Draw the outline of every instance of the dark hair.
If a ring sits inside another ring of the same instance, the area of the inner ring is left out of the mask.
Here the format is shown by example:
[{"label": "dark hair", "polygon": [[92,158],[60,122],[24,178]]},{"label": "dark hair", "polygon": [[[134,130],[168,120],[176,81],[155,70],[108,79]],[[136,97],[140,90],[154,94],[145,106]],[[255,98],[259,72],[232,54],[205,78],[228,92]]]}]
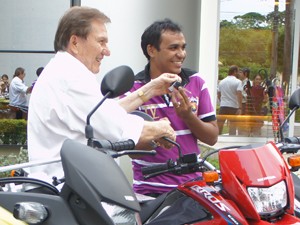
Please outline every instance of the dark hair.
[{"label": "dark hair", "polygon": [[9,79],[7,74],[4,74],[0,77],[3,78]]},{"label": "dark hair", "polygon": [[263,76],[262,75],[258,73],[259,74],[256,74],[253,78],[254,81],[256,77],[261,77],[259,78],[263,79]]},{"label": "dark hair", "polygon": [[248,79],[250,74],[250,69],[248,68],[243,68],[242,71],[245,75]]},{"label": "dark hair", "polygon": [[238,66],[234,65],[230,66],[229,69],[228,74],[231,75],[235,72],[237,72],[239,70]]},{"label": "dark hair", "polygon": [[162,33],[166,31],[179,32],[177,33],[182,32],[180,26],[169,19],[166,18],[166,19],[152,23],[144,32],[141,37],[141,46],[144,54],[148,60],[150,60],[150,56],[148,55],[147,48],[148,45],[154,46],[157,50],[160,50],[161,36]]},{"label": "dark hair", "polygon": [[17,67],[13,76],[14,77],[18,76],[24,73],[25,71],[25,69],[21,67],[18,67],[18,69]]},{"label": "dark hair", "polygon": [[42,72],[44,68],[45,67],[39,67],[36,71],[36,75],[39,76]]},{"label": "dark hair", "polygon": [[60,20],[55,36],[54,45],[55,52],[61,51],[65,51],[69,43],[70,38],[72,35],[76,35],[82,38],[86,39],[91,30],[91,23],[96,20],[100,20],[104,23],[110,23],[110,18],[105,15],[105,14],[94,8],[86,7],[75,6],[68,9]]}]

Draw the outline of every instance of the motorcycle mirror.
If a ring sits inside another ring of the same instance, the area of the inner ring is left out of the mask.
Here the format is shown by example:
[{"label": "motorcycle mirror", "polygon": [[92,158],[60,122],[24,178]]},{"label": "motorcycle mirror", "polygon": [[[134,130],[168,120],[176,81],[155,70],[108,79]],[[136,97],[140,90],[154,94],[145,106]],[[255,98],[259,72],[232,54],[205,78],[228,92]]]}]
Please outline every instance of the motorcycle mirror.
[{"label": "motorcycle mirror", "polygon": [[108,98],[114,98],[119,96],[130,90],[132,88],[134,81],[134,75],[133,71],[130,67],[123,65],[112,70],[105,75],[102,81],[101,86],[101,91],[104,96],[106,96],[108,92],[110,94]]},{"label": "motorcycle mirror", "polygon": [[300,106],[300,88],[295,91],[294,92],[291,96],[289,102],[289,109],[292,110],[295,108],[297,108],[297,110]]},{"label": "motorcycle mirror", "polygon": [[298,109],[299,109],[300,105],[300,88],[299,88],[293,92],[289,100],[289,109],[291,110],[285,119],[280,126],[280,136],[281,142],[284,142],[283,128],[293,113]]},{"label": "motorcycle mirror", "polygon": [[87,116],[86,122],[85,135],[88,141],[87,142],[88,146],[93,146],[93,128],[90,124],[90,119],[91,117],[94,113],[102,104],[107,98],[114,98],[119,96],[130,90],[133,85],[134,81],[134,74],[131,68],[127,66],[123,65],[109,71],[104,77],[101,83],[101,91],[104,97],[101,100],[92,110]]}]

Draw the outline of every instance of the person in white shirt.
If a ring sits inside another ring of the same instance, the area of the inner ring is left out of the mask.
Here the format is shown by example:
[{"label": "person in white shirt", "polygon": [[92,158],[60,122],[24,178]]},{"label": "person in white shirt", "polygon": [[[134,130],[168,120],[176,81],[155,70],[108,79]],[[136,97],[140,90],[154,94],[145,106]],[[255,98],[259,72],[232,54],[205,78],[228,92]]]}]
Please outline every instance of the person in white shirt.
[{"label": "person in white shirt", "polygon": [[25,85],[24,80],[26,73],[25,74],[25,69],[21,67],[18,67],[15,71],[14,75],[9,87],[9,105],[12,110],[16,112],[16,119],[20,119],[25,118],[26,120],[27,116],[28,106],[27,99],[26,95],[32,92],[32,88],[31,86],[29,87]]},{"label": "person in white shirt", "polygon": [[227,77],[220,81],[218,88],[218,99],[220,102],[220,106],[219,115],[223,115],[223,117],[218,119],[219,134],[222,134],[224,124],[226,120],[229,122],[229,135],[236,135],[237,127],[237,122],[232,117],[236,115],[241,115],[242,109],[242,89],[243,91],[242,81],[237,78],[239,72],[239,68],[236,65],[230,66]]},{"label": "person in white shirt", "polygon": [[[106,24],[110,22],[109,18],[97,9],[76,6],[69,9],[60,20],[55,37],[54,46],[56,54],[45,67],[34,87],[29,104],[28,133],[28,152],[30,161],[55,158],[60,156],[60,149],[65,139],[74,139],[86,145],[85,128],[86,118],[89,113],[99,102],[103,96],[95,75],[99,72],[101,63],[104,57],[111,55],[108,46],[108,38]],[[145,121],[141,118],[128,113],[134,110],[146,100],[156,95],[162,95],[167,93],[169,85],[180,78],[173,74],[164,74],[139,90],[134,92],[119,104],[116,100],[110,99],[106,100],[90,119],[94,129],[94,136],[98,139],[106,139],[112,142],[131,139],[135,142],[137,149],[151,149],[152,140],[169,148],[173,146],[161,137],[167,137],[175,141],[175,133],[168,120],[162,120],[153,122]],[[60,163],[49,165],[41,166],[31,169],[30,173],[41,172],[50,177],[55,176],[59,178],[64,175]],[[145,93],[141,96],[140,92]]]}]

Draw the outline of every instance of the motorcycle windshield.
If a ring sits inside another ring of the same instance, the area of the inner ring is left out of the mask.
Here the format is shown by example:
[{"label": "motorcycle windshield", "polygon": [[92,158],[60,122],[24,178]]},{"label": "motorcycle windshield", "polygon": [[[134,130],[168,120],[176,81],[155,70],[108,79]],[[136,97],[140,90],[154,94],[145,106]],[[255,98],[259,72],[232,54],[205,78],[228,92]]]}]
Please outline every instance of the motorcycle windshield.
[{"label": "motorcycle windshield", "polygon": [[237,149],[221,150],[219,153],[219,157],[221,174],[223,182],[225,185],[232,182],[237,179],[242,185],[247,186],[270,186],[279,182],[286,176],[285,163],[281,155],[273,143],[269,143],[262,146],[253,146],[251,145],[247,146],[242,149]]}]

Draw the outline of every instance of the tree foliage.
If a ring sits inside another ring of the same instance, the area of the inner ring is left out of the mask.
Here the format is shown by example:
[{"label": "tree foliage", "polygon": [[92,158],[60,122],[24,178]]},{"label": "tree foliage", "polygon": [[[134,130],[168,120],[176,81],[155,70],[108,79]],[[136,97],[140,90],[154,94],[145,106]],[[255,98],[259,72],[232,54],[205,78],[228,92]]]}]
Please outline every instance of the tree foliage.
[{"label": "tree foliage", "polygon": [[[240,67],[247,67],[251,69],[253,75],[261,69],[265,69],[269,71],[271,63],[272,39],[274,12],[269,13],[265,16],[255,12],[250,12],[243,15],[236,16],[232,21],[222,20],[220,23],[219,62],[220,60],[227,69],[229,65],[237,65]],[[279,44],[278,49],[278,69],[282,69],[283,55],[284,24],[284,12],[280,12],[278,15]],[[220,69],[219,79],[223,77],[224,70]]]},{"label": "tree foliage", "polygon": [[240,29],[261,29],[266,28],[266,17],[258,13],[253,12],[249,12],[241,16],[235,16],[234,18],[236,27]]}]

